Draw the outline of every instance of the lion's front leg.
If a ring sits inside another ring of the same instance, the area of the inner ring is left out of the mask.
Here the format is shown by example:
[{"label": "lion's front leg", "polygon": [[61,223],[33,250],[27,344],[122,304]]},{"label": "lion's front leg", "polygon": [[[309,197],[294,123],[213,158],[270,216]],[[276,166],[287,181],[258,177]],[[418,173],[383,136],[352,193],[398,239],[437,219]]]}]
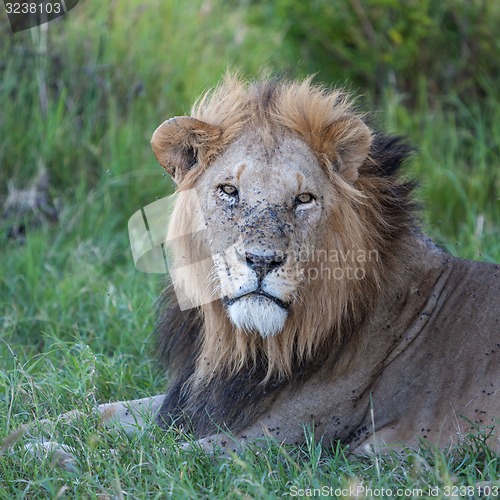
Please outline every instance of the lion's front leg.
[{"label": "lion's front leg", "polygon": [[304,442],[305,436],[304,432],[307,425],[304,425],[300,422],[288,429],[286,436],[280,436],[280,429],[271,427],[260,421],[255,424],[248,427],[243,431],[234,435],[229,432],[222,431],[196,440],[193,442],[187,442],[182,445],[183,450],[189,450],[194,448],[198,448],[209,454],[220,452],[224,455],[228,456],[232,453],[239,453],[249,446],[253,449],[267,448],[271,443],[278,444],[300,444]]},{"label": "lion's front leg", "polygon": [[[155,420],[164,399],[164,394],[135,400],[102,404],[96,407],[94,412],[98,417],[101,424],[109,428],[116,428],[121,429],[130,434],[142,431],[149,423]],[[25,450],[35,457],[40,458],[50,456],[55,464],[67,468],[73,468],[76,463],[74,450],[71,446],[63,445],[54,441],[42,439],[33,441],[24,446]],[[61,422],[68,424],[73,424],[81,418],[85,418],[85,414],[79,410],[73,410],[61,415],[56,419],[46,419],[36,422],[38,429],[50,434],[56,422]],[[21,433],[15,431],[13,435],[17,433],[22,434],[26,432],[30,435],[30,428],[24,428]]]},{"label": "lion's front leg", "polygon": [[238,453],[246,443],[226,434],[221,433],[219,434],[214,434],[197,440],[193,442],[186,442],[181,444],[181,448],[186,451],[192,450],[194,448],[198,448],[208,454],[214,453],[218,451],[222,452],[222,454],[227,455],[231,453]]},{"label": "lion's front leg", "polygon": [[270,429],[266,426],[254,425],[235,435],[221,431],[220,433],[210,435],[192,442],[187,442],[181,445],[182,449],[189,450],[196,448],[203,450],[207,454],[220,453],[225,456],[229,456],[233,453],[238,454],[243,451],[248,447],[254,450],[265,449],[269,447],[270,443],[279,444],[300,444],[304,442],[306,426],[298,424],[294,430],[284,438],[280,439],[279,432],[274,429]]}]

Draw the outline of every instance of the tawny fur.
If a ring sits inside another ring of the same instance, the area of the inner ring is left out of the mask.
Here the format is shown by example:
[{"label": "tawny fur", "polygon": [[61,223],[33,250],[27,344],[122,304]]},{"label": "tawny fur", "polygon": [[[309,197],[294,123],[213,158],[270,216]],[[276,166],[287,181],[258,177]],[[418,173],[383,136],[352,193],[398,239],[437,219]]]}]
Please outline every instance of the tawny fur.
[{"label": "tawny fur", "polygon": [[[412,150],[402,139],[373,132],[343,92],[313,85],[310,79],[301,82],[267,81],[248,84],[230,76],[194,106],[191,117],[181,117],[164,122],[153,135],[152,146],[159,161],[176,179],[179,199],[172,218],[169,238],[173,253],[175,295],[170,287],[161,298],[158,331],[161,358],[169,374],[170,385],[159,413],[160,423],[191,428],[204,445],[226,445],[221,429],[227,428],[243,443],[268,435],[294,442],[303,440],[303,424],[314,424],[319,436],[358,447],[381,441],[415,444],[420,436],[438,444],[450,444],[472,428],[464,421],[494,426],[500,414],[495,388],[500,383],[498,295],[500,286],[497,266],[455,259],[433,245],[418,229],[411,194],[414,183],[402,180],[398,172]],[[322,267],[342,275],[352,267],[362,272],[362,279],[303,279]],[[273,335],[259,325],[274,307],[280,307],[281,331]],[[255,255],[263,262],[274,262],[256,287]],[[316,195],[298,212],[297,196],[310,190]],[[313,248],[316,258],[295,260],[292,255],[305,248]],[[232,200],[220,191],[225,184],[243,194]],[[318,251],[349,256],[335,261],[319,257]],[[261,307],[261,291],[272,290],[271,301]],[[237,313],[246,316],[240,324],[231,305],[242,298]],[[492,433],[489,442],[498,449],[498,434]],[[234,290],[224,288],[228,276],[235,284]],[[480,383],[469,374],[481,372]],[[359,254],[378,258],[357,259]],[[200,206],[191,202],[193,192]],[[210,256],[223,252],[224,258]]]}]

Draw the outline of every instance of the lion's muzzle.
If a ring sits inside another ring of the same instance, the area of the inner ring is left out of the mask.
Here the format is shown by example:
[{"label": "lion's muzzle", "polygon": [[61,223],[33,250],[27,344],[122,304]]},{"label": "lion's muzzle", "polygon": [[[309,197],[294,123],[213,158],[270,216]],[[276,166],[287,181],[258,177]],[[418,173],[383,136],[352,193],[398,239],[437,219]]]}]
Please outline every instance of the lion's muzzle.
[{"label": "lion's muzzle", "polygon": [[[278,290],[271,285],[273,278],[286,261],[286,253],[275,251],[251,251],[247,250],[243,252],[236,252],[236,260],[230,268],[229,273],[233,278],[232,283],[239,285],[224,297],[223,301],[227,309],[229,317],[236,328],[250,333],[255,332],[264,337],[272,336],[280,332],[283,328],[288,315],[290,305],[281,296]],[[223,273],[228,272],[227,267]]]}]

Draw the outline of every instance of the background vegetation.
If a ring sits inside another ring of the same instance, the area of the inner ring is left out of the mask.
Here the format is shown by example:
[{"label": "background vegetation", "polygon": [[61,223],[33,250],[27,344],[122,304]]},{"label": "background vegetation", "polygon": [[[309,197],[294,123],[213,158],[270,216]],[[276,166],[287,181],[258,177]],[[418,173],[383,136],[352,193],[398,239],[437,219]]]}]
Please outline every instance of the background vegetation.
[{"label": "background vegetation", "polygon": [[[426,207],[421,220],[426,231],[455,255],[500,262],[500,148],[500,67],[499,48],[500,3],[486,0],[352,0],[299,2],[295,0],[184,1],[84,0],[65,17],[46,26],[11,35],[5,14],[0,14],[0,203],[6,203],[0,226],[0,442],[21,424],[76,408],[89,411],[96,402],[140,397],[163,391],[164,379],[151,365],[153,310],[161,278],[135,271],[128,246],[127,219],[139,208],[171,192],[172,187],[150,152],[149,139],[156,125],[168,117],[185,112],[202,90],[214,85],[229,66],[249,76],[285,71],[298,76],[313,72],[319,82],[348,85],[366,109],[379,109],[374,118],[389,132],[408,135],[420,151],[407,171],[422,181],[418,196]],[[355,486],[418,488],[499,484],[500,464],[477,437],[458,449],[442,452],[426,447],[405,457],[346,458],[344,448],[309,445],[299,449],[274,447],[266,454],[248,454],[231,460],[179,450],[178,437],[151,431],[158,443],[152,444],[148,433],[134,438],[103,430],[90,420],[73,427],[61,424],[55,430],[55,440],[76,445],[80,466],[76,472],[52,468],[50,458],[34,461],[24,452],[22,439],[10,450],[0,449],[0,498],[96,497],[101,498],[282,496],[290,487]],[[49,193],[41,207],[12,210],[12,185],[28,187],[42,167],[50,173]],[[50,211],[58,211],[58,221],[53,223]],[[11,237],[23,231],[23,239]]]}]

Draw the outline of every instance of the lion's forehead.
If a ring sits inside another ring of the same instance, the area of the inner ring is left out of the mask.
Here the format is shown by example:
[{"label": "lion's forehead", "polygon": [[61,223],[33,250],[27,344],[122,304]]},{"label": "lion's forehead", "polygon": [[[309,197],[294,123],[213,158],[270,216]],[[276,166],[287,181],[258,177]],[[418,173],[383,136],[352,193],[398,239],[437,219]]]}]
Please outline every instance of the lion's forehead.
[{"label": "lion's forehead", "polygon": [[271,139],[262,133],[254,132],[241,137],[233,142],[214,162],[207,172],[209,178],[215,175],[223,180],[235,182],[241,187],[246,189],[249,194],[253,193],[255,201],[266,198],[266,194],[276,201],[276,196],[281,192],[296,192],[306,188],[312,189],[314,185],[320,186],[328,180],[313,151],[299,138],[291,136],[272,137]]}]

